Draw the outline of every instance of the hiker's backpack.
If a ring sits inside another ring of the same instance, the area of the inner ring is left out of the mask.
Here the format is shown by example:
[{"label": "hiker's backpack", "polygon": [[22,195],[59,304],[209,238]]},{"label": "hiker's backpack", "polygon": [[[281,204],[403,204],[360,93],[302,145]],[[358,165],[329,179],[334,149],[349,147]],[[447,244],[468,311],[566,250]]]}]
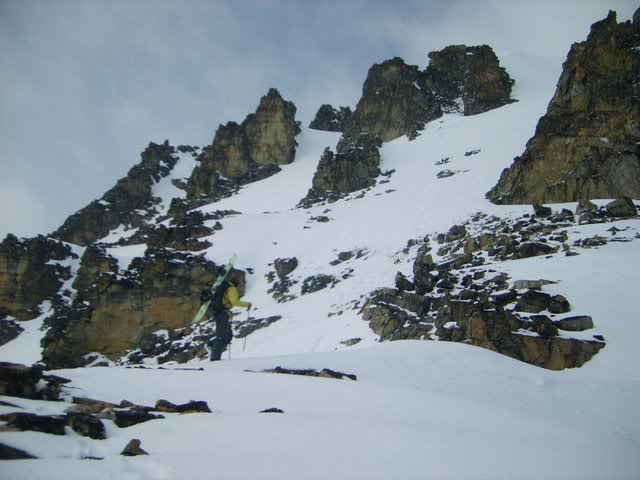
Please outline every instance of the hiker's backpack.
[{"label": "hiker's backpack", "polygon": [[228,281],[225,280],[218,286],[215,292],[213,292],[208,309],[209,313],[213,315],[222,311],[226,309],[223,302],[223,297],[230,285]]}]

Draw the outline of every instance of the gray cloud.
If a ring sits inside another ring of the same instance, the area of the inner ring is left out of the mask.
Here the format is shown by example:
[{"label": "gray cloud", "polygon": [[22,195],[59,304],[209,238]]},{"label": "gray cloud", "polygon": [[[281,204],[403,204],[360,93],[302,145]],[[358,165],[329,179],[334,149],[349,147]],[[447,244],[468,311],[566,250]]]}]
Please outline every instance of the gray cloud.
[{"label": "gray cloud", "polygon": [[11,231],[20,235],[48,234],[69,215],[106,191],[139,160],[139,153],[149,141],[161,142],[167,137],[174,143],[205,144],[211,141],[218,124],[241,119],[254,110],[260,97],[273,85],[298,106],[299,118],[307,124],[321,103],[355,106],[369,65],[397,55],[423,67],[427,62],[426,53],[453,43],[492,44],[508,69],[511,59],[542,58],[560,65],[572,42],[584,39],[592,22],[605,16],[609,8],[617,9],[621,20],[631,16],[636,6],[633,0],[606,1],[588,0],[564,1],[468,0],[340,1],[248,0],[190,1],[148,0],[93,2],[78,0],[5,0],[0,3],[0,153],[0,237]]}]

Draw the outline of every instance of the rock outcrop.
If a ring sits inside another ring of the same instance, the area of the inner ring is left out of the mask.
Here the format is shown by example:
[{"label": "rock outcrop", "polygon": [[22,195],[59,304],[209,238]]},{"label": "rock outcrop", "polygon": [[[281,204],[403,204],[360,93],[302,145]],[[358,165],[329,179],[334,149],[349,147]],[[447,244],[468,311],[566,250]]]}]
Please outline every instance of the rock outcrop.
[{"label": "rock outcrop", "polygon": [[350,120],[353,113],[349,107],[340,107],[337,109],[328,104],[324,104],[319,109],[315,116],[314,120],[310,123],[309,128],[317,130],[336,132],[344,132],[348,123]]},{"label": "rock outcrop", "polygon": [[285,101],[276,89],[270,89],[267,95],[262,98],[255,113],[248,116],[241,124],[230,122],[225,125],[220,125],[210,146],[204,148],[202,154],[199,158],[200,164],[194,170],[187,186],[189,198],[194,200],[215,197],[220,187],[221,176],[237,183],[247,183],[267,177],[280,170],[278,166],[293,162],[297,145],[295,138],[301,129],[295,119],[296,107],[292,102]]},{"label": "rock outcrop", "polygon": [[64,384],[69,383],[69,379],[53,375],[44,375],[41,368],[27,366],[22,364],[17,364],[6,362],[0,362],[0,395],[18,397],[39,400],[45,400],[58,401]]},{"label": "rock outcrop", "polygon": [[563,71],[546,114],[539,120],[534,137],[530,139],[522,156],[516,158],[512,166],[504,170],[499,181],[487,195],[492,202],[502,204],[569,202],[592,198],[617,198],[623,196],[640,199],[640,71],[640,21],[617,23],[615,12],[609,12],[607,18],[594,24],[586,41],[573,45],[563,66]]},{"label": "rock outcrop", "polygon": [[34,318],[40,314],[39,305],[46,300],[52,300],[62,286],[64,281],[69,279],[71,275],[70,268],[61,264],[66,260],[75,257],[70,248],[66,245],[59,241],[41,236],[30,239],[19,239],[12,235],[8,235],[0,245],[0,318],[11,316],[19,320],[26,320]]},{"label": "rock outcrop", "polygon": [[[188,327],[200,305],[199,292],[215,280],[216,265],[200,256],[164,249],[148,249],[143,257],[135,258],[127,270],[119,270],[116,262],[100,248],[88,248],[83,257],[81,266],[73,286],[78,291],[71,303],[57,305],[55,313],[47,322],[49,329],[43,340],[43,361],[51,368],[84,366],[88,361],[84,356],[95,351],[112,359],[119,358],[128,351],[137,349],[144,337],[160,330],[171,331]],[[234,270],[234,274],[243,286],[244,273]]]},{"label": "rock outcrop", "polygon": [[[409,242],[403,253],[408,254],[411,248],[417,247],[413,268],[413,279],[398,272],[395,278],[396,288],[380,288],[372,293],[362,308],[363,318],[382,340],[415,339],[460,342],[482,347],[534,365],[553,370],[580,367],[605,347],[604,337],[597,332],[593,319],[586,315],[571,315],[571,303],[565,296],[544,291],[546,286],[556,282],[543,279],[520,279],[513,281],[506,273],[500,272],[500,262],[513,259],[564,254],[570,256],[579,254],[572,249],[600,247],[611,241],[624,242],[631,241],[628,235],[619,236],[621,231],[611,228],[611,240],[600,237],[577,239],[569,246],[567,230],[578,222],[601,223],[617,220],[605,207],[590,209],[590,217],[577,219],[571,211],[544,210],[538,207],[521,218],[507,219],[478,214],[463,224],[453,226],[449,231]],[[438,249],[432,248],[432,242],[438,242]]]},{"label": "rock outcrop", "polygon": [[68,218],[60,228],[53,233],[52,237],[75,244],[85,246],[105,236],[112,230],[121,225],[137,227],[141,226],[155,214],[154,206],[160,201],[152,195],[152,186],[162,178],[168,175],[178,160],[176,148],[165,141],[162,145],[151,142],[141,155],[141,162],[129,170],[127,176],[119,180],[116,185],[101,197]]},{"label": "rock outcrop", "polygon": [[350,137],[345,137],[339,142],[336,153],[332,152],[329,147],[326,148],[320,160],[312,181],[312,187],[301,204],[310,204],[324,200],[334,200],[347,193],[366,188],[375,184],[375,178],[381,174],[379,167],[380,162],[379,143],[375,138],[369,135],[364,134],[357,136],[354,140]]},{"label": "rock outcrop", "polygon": [[[448,47],[439,52],[429,52],[430,64],[423,72],[416,66],[406,64],[403,59],[396,57],[371,67],[363,86],[362,95],[353,113],[344,124],[343,136],[335,154],[329,150],[325,150],[313,180],[313,187],[301,204],[306,206],[324,200],[334,200],[341,196],[373,185],[380,172],[379,166],[380,160],[377,148],[384,142],[390,141],[405,135],[411,139],[415,138],[427,123],[441,117],[444,112],[456,112],[468,115],[480,113],[509,103],[513,81],[499,63],[492,49],[488,46],[470,47],[459,45]],[[322,117],[317,123],[337,124],[335,110],[329,105],[324,105],[317,114]]]},{"label": "rock outcrop", "polygon": [[429,52],[430,63],[425,72],[425,84],[436,96],[443,110],[457,112],[466,115],[473,115],[485,112],[499,107],[511,102],[511,90],[514,83],[504,68],[500,67],[498,58],[490,47],[486,45],[469,47],[464,45],[454,45],[446,47],[442,51]]},{"label": "rock outcrop", "polygon": [[424,88],[424,75],[417,66],[408,65],[400,58],[396,57],[381,64],[375,64],[370,68],[362,90],[362,96],[355,109],[349,127],[350,134],[355,135],[364,132],[378,138],[383,142],[389,141],[404,135],[414,134],[419,130],[423,129],[426,123],[441,116],[442,112],[433,93],[428,89]]}]

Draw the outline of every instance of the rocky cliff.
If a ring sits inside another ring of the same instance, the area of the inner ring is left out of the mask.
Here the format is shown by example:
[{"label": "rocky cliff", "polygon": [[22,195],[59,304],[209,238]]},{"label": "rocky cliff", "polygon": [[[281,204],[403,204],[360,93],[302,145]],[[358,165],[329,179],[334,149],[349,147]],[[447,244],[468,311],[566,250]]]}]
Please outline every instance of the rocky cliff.
[{"label": "rocky cliff", "polygon": [[66,281],[71,277],[71,271],[69,265],[64,265],[65,261],[77,257],[72,252],[70,247],[59,241],[41,236],[34,238],[21,240],[10,234],[0,245],[0,319],[11,317],[21,320],[33,319],[41,313],[39,306],[46,300],[52,300]]},{"label": "rocky cliff", "polygon": [[261,179],[279,171],[278,165],[288,164],[294,160],[297,144],[294,137],[301,131],[295,119],[296,107],[292,102],[285,101],[276,89],[271,89],[260,101],[255,113],[250,115],[240,125],[233,121],[221,126],[217,130],[212,144],[204,148],[202,154],[199,158],[200,164],[194,171],[187,185],[189,199],[198,199],[215,197],[218,192],[220,183],[220,175],[237,183],[247,183]]},{"label": "rocky cliff", "polygon": [[[232,122],[219,128],[213,143],[198,155],[199,148],[150,143],[142,154],[141,162],[103,196],[67,219],[50,239],[42,237],[23,240],[10,236],[0,245],[0,334],[7,342],[22,329],[17,321],[33,318],[42,313],[42,305],[53,306],[46,320],[47,332],[43,340],[43,359],[50,367],[69,367],[85,365],[92,360],[86,355],[93,353],[116,359],[137,348],[158,331],[184,332],[200,305],[199,292],[215,280],[216,264],[192,253],[211,247],[210,236],[223,227],[218,221],[231,212],[202,212],[195,209],[203,200],[227,196],[237,191],[240,185],[273,174],[279,170],[278,165],[293,162],[296,146],[295,137],[300,130],[295,118],[296,106],[283,100],[277,90],[272,89],[261,100],[256,112],[248,116],[240,126]],[[132,246],[137,255],[124,265],[109,255],[107,248]],[[181,178],[174,170],[178,162],[193,161],[193,156],[201,160],[189,178]],[[185,193],[171,200],[154,196],[160,182]],[[232,274],[243,290],[244,272],[235,270]],[[116,230],[123,234],[108,236]],[[85,247],[75,247],[62,241]]]},{"label": "rocky cliff", "polygon": [[112,230],[121,225],[141,226],[154,215],[154,207],[159,201],[152,196],[152,186],[171,171],[177,160],[177,150],[166,141],[162,145],[151,142],[141,155],[141,162],[137,165],[130,169],[126,177],[119,180],[116,185],[101,197],[68,218],[60,228],[53,233],[52,237],[75,244],[85,246],[105,236]]},{"label": "rocky cliff", "polygon": [[425,84],[436,96],[443,110],[457,112],[466,115],[473,115],[485,112],[511,102],[511,90],[514,83],[504,68],[500,67],[498,58],[490,47],[486,45],[469,47],[464,45],[454,45],[447,47],[440,51],[434,51],[429,53],[430,62],[425,72]]},{"label": "rocky cliff", "polygon": [[[58,303],[55,312],[47,321],[48,331],[43,340],[43,359],[50,368],[83,366],[93,359],[86,356],[94,352],[115,359],[136,348],[145,337],[162,330],[171,331],[188,328],[200,305],[199,294],[201,290],[211,285],[216,277],[216,265],[201,256],[177,252],[171,249],[147,249],[143,256],[135,258],[127,269],[120,269],[116,260],[108,255],[104,248],[88,247],[82,257],[82,262],[72,286],[76,293],[71,301]],[[244,287],[244,272],[234,271],[234,276]]]},{"label": "rocky cliff", "polygon": [[407,65],[401,58],[397,57],[379,64],[375,64],[370,68],[362,90],[362,96],[356,107],[348,128],[349,134],[366,133],[378,138],[384,142],[389,141],[404,135],[410,135],[423,128],[426,123],[437,118],[443,114],[432,90],[424,88],[424,74],[417,66]]},{"label": "rocky cliff", "polygon": [[300,204],[308,205],[325,200],[335,200],[339,198],[345,193],[352,192],[372,186],[375,182],[375,178],[380,175],[380,155],[379,151],[380,143],[378,139],[368,134],[362,134],[354,138],[350,137],[343,137],[336,148],[336,154],[328,147],[324,151],[312,180],[312,187]]},{"label": "rocky cliff", "polygon": [[352,110],[348,107],[340,107],[336,109],[329,104],[325,104],[320,107],[315,116],[313,121],[309,124],[309,128],[317,130],[337,132],[344,132],[349,121],[352,115]]},{"label": "rocky cliff", "polygon": [[522,156],[516,158],[512,166],[504,170],[497,185],[486,195],[492,202],[504,204],[513,203],[519,204],[553,202],[568,202],[592,198],[615,198],[623,196],[640,199],[640,69],[640,21],[635,14],[633,22],[617,23],[615,12],[610,12],[607,18],[594,24],[586,41],[573,45],[563,66],[563,71],[545,116],[539,120],[534,137],[530,139]]},{"label": "rocky cliff", "polygon": [[[416,66],[406,64],[403,59],[397,57],[371,67],[362,89],[362,96],[353,112],[344,123],[343,135],[335,155],[329,151],[324,152],[313,180],[313,187],[302,203],[306,205],[326,198],[330,198],[371,186],[379,174],[379,153],[371,147],[404,136],[415,138],[427,123],[440,117],[445,112],[453,112],[469,115],[481,113],[511,102],[511,89],[514,82],[499,62],[493,50],[488,46],[469,47],[457,44],[429,54],[430,64],[423,72]],[[336,111],[329,105],[322,105],[313,124],[337,124]]]}]

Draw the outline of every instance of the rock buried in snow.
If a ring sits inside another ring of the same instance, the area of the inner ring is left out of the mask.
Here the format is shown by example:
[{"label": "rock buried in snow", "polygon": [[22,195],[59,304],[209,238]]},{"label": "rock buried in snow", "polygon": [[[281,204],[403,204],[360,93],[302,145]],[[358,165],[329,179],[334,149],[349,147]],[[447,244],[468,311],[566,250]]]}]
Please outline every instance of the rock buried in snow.
[{"label": "rock buried in snow", "polygon": [[555,282],[547,280],[542,279],[538,280],[518,280],[513,283],[513,289],[518,290],[527,290],[525,289],[541,290],[544,285],[552,284],[556,283]]},{"label": "rock buried in snow", "polygon": [[260,413],[285,413],[284,411],[278,408],[270,408],[259,412]]},{"label": "rock buried in snow", "polygon": [[191,401],[184,404],[177,405],[170,402],[166,400],[161,399],[156,402],[155,409],[162,412],[169,413],[210,413],[211,411],[206,401]]},{"label": "rock buried in snow", "polygon": [[114,421],[118,427],[125,428],[142,423],[155,419],[160,419],[165,417],[161,415],[156,415],[145,412],[123,411],[119,411],[115,410],[114,413],[115,417]]},{"label": "rock buried in snow", "polygon": [[325,368],[320,371],[312,369],[289,369],[279,366],[274,369],[268,369],[263,371],[266,373],[271,373],[295,375],[317,377],[339,379],[347,378],[354,381],[357,381],[357,376],[353,374],[348,374]]},{"label": "rock buried in snow", "polygon": [[30,413],[17,412],[0,415],[0,421],[6,421],[8,427],[22,431],[34,431],[57,435],[65,435],[65,428],[68,422],[64,416],[42,416]]},{"label": "rock buried in snow", "polygon": [[0,443],[0,460],[12,460],[29,459],[33,459],[38,458],[25,451]]},{"label": "rock buried in snow", "polygon": [[132,439],[125,447],[121,453],[121,455],[125,456],[129,456],[150,455],[146,451],[141,448],[141,441],[138,439]]},{"label": "rock buried in snow", "polygon": [[76,432],[83,436],[99,440],[106,439],[106,431],[103,422],[99,419],[89,414],[79,413],[68,413],[67,416],[68,425]]},{"label": "rock buried in snow", "polygon": [[553,254],[557,252],[557,249],[545,243],[541,242],[537,242],[526,242],[519,245],[516,249],[516,258],[528,258],[536,256],[547,255]]},{"label": "rock buried in snow", "polygon": [[304,295],[309,293],[313,293],[333,285],[337,284],[337,279],[331,275],[323,274],[319,274],[314,276],[309,277],[304,280],[301,290],[301,294]]}]

